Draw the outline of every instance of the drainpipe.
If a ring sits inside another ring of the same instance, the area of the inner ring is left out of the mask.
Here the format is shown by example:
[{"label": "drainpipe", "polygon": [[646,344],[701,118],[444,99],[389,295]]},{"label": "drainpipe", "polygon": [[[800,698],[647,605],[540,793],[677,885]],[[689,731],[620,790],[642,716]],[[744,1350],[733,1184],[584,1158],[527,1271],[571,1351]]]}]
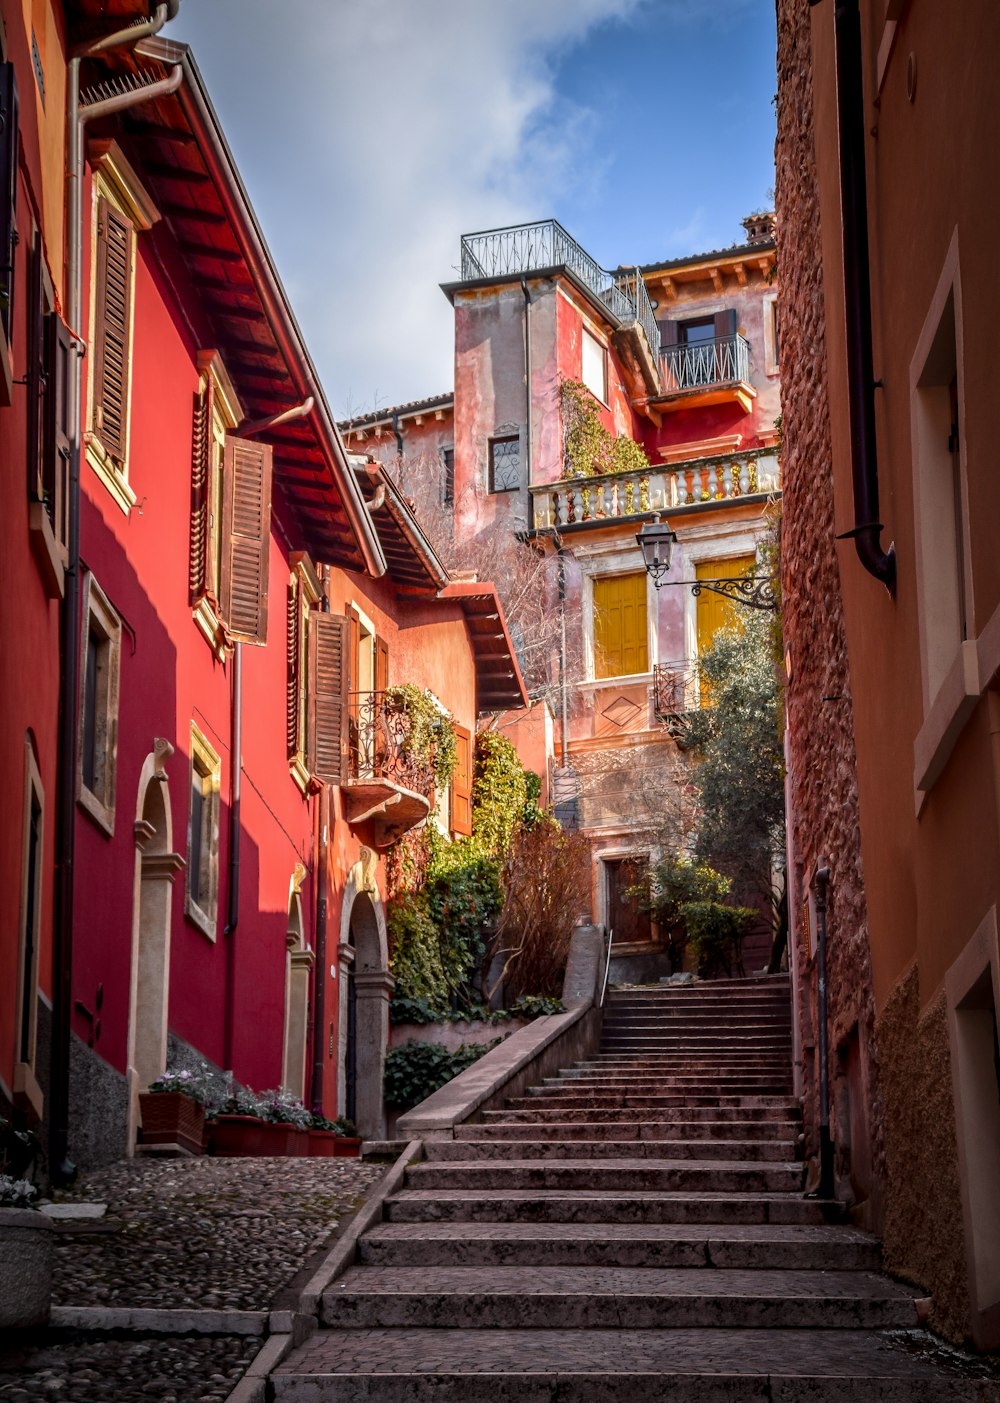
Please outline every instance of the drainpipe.
[{"label": "drainpipe", "polygon": [[865,110],[861,26],[859,0],[835,0],[836,69],[849,409],[855,525],[843,536],[854,539],[857,555],[864,569],[884,584],[893,598],[896,590],[896,562],[894,545],[883,551],[880,538],[883,527],[879,519],[879,492],[875,410],[870,273],[865,152]]},{"label": "drainpipe", "polygon": [[311,414],[315,406],[314,396],[308,396],[300,403],[276,414],[261,419],[245,421],[236,431],[238,437],[249,437],[275,429],[287,423],[306,418]]},{"label": "drainpipe", "polygon": [[180,0],[166,0],[148,22],[114,33],[73,53],[68,64],[67,119],[67,194],[66,313],[77,352],[70,378],[68,411],[71,428],[67,513],[67,559],[60,625],[60,723],[58,757],[55,910],[53,966],[53,996],[49,1106],[51,1178],[56,1185],[72,1182],[77,1170],[68,1153],[76,807],[75,788],[80,671],[80,470],[83,342],[79,331],[82,324],[82,252],[83,230],[82,190],[84,171],[83,128],[88,121],[125,110],[177,90],[183,74],[178,66],[166,79],[135,91],[123,93],[80,109],[80,64],[83,57],[134,44],[158,31],[178,13]]},{"label": "drainpipe", "polygon": [[239,889],[240,867],[242,750],[243,645],[238,642],[234,645],[232,679],[231,764],[231,793],[229,819],[228,889],[227,898],[227,923],[224,929],[224,936],[227,940],[226,957],[226,988],[224,1022],[224,1066],[232,1071],[234,1064],[235,980],[235,934],[239,920]]},{"label": "drainpipe", "polygon": [[391,428],[396,441],[397,450],[397,454],[400,460],[400,469],[402,466],[402,462],[404,450],[403,439],[399,426],[399,415],[398,410],[394,409],[392,415]]},{"label": "drainpipe", "polygon": [[820,1179],[814,1196],[828,1200],[834,1196],[833,1147],[830,1130],[829,1054],[828,1019],[827,952],[827,927],[828,893],[831,874],[829,866],[825,863],[815,872],[815,903],[817,922],[817,965],[820,1083]]},{"label": "drainpipe", "polygon": [[565,771],[568,765],[568,698],[566,668],[566,577],[564,548],[557,532],[553,532],[557,545],[558,565],[558,589],[560,620],[560,691],[561,713],[561,768]]},{"label": "drainpipe", "polygon": [[[318,800],[318,850],[316,866],[317,882],[315,929],[316,970],[314,992],[313,1059],[310,1097],[312,1113],[322,1116],[325,1077],[327,950],[329,855],[330,785],[323,783]],[[325,613],[329,613],[328,570],[324,570],[323,593],[320,609]]]},{"label": "drainpipe", "polygon": [[531,299],[526,279],[522,277],[520,283],[524,299],[524,351],[526,399],[525,404],[526,428],[525,460],[527,484],[532,482],[532,374],[530,324],[530,315]]}]

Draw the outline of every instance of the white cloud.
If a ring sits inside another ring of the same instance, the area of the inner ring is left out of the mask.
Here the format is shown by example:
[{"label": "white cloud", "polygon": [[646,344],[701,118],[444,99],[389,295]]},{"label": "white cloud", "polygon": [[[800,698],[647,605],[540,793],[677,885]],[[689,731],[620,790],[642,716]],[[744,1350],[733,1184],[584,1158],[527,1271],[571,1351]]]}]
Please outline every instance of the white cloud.
[{"label": "white cloud", "polygon": [[[628,19],[646,0],[399,0],[185,0],[171,36],[192,42],[335,410],[370,408],[378,391],[382,403],[435,393],[452,385],[452,312],[437,284],[455,277],[460,233],[556,214],[562,195],[598,180],[587,150],[596,112],[557,96],[553,69],[561,54],[601,23]],[[666,0],[671,10],[688,8],[691,0]]]}]

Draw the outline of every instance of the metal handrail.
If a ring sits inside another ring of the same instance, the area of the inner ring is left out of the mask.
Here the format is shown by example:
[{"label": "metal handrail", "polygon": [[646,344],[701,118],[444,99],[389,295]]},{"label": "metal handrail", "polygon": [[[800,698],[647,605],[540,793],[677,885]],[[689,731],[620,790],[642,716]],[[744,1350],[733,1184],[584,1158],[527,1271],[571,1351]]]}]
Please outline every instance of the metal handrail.
[{"label": "metal handrail", "polygon": [[565,266],[599,298],[622,325],[641,325],[655,362],[660,352],[659,331],[644,280],[638,269],[612,273],[602,268],[554,218],[514,226],[462,235],[461,240],[461,276],[463,280],[509,276]]},{"label": "metal handrail", "polygon": [[750,383],[750,347],[748,341],[738,332],[733,335],[671,346],[660,351],[661,378],[664,394],[735,382]]},{"label": "metal handrail", "polygon": [[607,940],[604,971],[600,997],[598,1003],[598,1007],[602,1007],[605,999],[610,968],[612,944],[613,942],[613,928],[608,927]]}]

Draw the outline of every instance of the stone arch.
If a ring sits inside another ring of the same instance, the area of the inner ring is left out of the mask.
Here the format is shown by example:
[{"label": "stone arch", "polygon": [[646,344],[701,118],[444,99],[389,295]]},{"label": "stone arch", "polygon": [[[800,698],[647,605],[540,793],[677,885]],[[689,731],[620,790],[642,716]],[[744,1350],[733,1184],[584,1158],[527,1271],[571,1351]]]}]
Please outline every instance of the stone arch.
[{"label": "stone arch", "polygon": [[291,877],[286,935],[286,970],[282,1084],[301,1099],[305,1096],[307,1066],[309,990],[315,956],[307,941],[301,887],[307,868],[298,863]]},{"label": "stone arch", "polygon": [[165,1069],[167,1048],[172,886],[175,875],[186,866],[184,858],[173,850],[172,818],[166,762],[173,753],[173,745],[158,737],[140,772],[134,825],[135,853],[128,1038],[129,1146],[134,1146],[138,1121],[138,1094]]},{"label": "stone arch", "polygon": [[388,1006],[393,983],[388,967],[388,940],[383,906],[374,879],[375,855],[364,849],[362,859],[352,868],[345,886],[341,910],[339,957],[339,1020],[338,1107],[357,1122],[358,1133],[369,1140],[385,1137],[383,1086],[385,1055],[389,1038]]}]

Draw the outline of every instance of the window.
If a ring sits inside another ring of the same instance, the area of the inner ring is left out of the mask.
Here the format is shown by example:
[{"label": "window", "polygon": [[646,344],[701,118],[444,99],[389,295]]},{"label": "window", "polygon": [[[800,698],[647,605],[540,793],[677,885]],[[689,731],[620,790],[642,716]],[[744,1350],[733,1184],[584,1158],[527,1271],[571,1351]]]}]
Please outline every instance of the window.
[{"label": "window", "polygon": [[116,142],[106,139],[91,142],[87,150],[94,173],[90,315],[88,368],[87,460],[123,512],[128,515],[137,498],[129,479],[129,446],[135,267],[138,234],[151,228],[160,216]]},{"label": "window", "polygon": [[521,484],[520,459],[520,437],[517,433],[492,436],[489,441],[489,489],[491,493],[498,493],[519,490]]},{"label": "window", "polygon": [[325,783],[340,784],[349,778],[349,723],[351,674],[350,665],[351,648],[350,633],[351,620],[346,617],[311,610],[309,621],[309,657],[306,756],[308,770],[315,779]]},{"label": "window", "polygon": [[450,786],[449,806],[451,829],[455,836],[472,834],[471,794],[472,790],[472,740],[470,730],[455,724],[456,762]]},{"label": "window", "polygon": [[109,837],[114,832],[121,625],[119,617],[92,575],[88,573],[84,581],[83,622],[81,645],[81,680],[77,798],[81,806]]},{"label": "window", "polygon": [[30,734],[25,737],[24,794],[22,828],[21,900],[16,1019],[16,1052],[13,1087],[15,1107],[29,1109],[40,1119],[43,1109],[43,1097],[35,1076],[37,1023],[39,948],[44,860],[44,795]]},{"label": "window", "polygon": [[273,448],[230,432],[244,416],[219,356],[212,351],[199,355],[201,377],[195,401],[192,441],[192,484],[190,550],[190,591],[195,620],[219,655],[236,641],[260,645],[266,643]]},{"label": "window", "polygon": [[455,497],[454,468],[454,447],[442,449],[441,453],[443,465],[443,477],[442,500],[444,505],[453,505]]},{"label": "window", "polygon": [[221,759],[198,727],[191,723],[190,793],[186,882],[185,914],[205,935],[214,940],[216,936],[218,897],[218,860],[221,775]]},{"label": "window", "polygon": [[288,652],[288,687],[286,736],[291,774],[304,793],[309,788],[310,774],[306,758],[308,711],[308,684],[310,664],[310,621],[313,609],[323,595],[321,583],[308,554],[292,554],[292,571],[289,585],[287,642]]},{"label": "window", "polygon": [[765,373],[771,376],[778,373],[780,352],[779,307],[776,293],[768,293],[763,300],[763,332]]},{"label": "window", "polygon": [[14,273],[15,252],[17,243],[16,215],[19,163],[18,95],[14,65],[9,62],[0,63],[0,331],[3,343],[0,347],[0,403],[9,405],[12,401],[13,370],[11,357],[15,278]]},{"label": "window", "polygon": [[736,340],[736,314],[734,309],[724,309],[713,314],[659,323],[661,338],[661,351],[666,389],[673,391],[695,389],[708,385],[746,378],[750,371],[744,363],[745,342]]},{"label": "window", "polygon": [[[740,606],[724,596],[704,589],[696,598],[696,623],[698,656],[703,655],[711,646],[716,634],[722,629],[741,626]],[[738,578],[748,573],[752,573],[756,566],[756,554],[747,554],[732,558],[697,562],[695,568],[696,580],[729,579]]]},{"label": "window", "polygon": [[63,572],[68,556],[68,479],[70,452],[69,402],[72,344],[68,329],[55,311],[53,287],[46,263],[41,233],[35,232],[32,251],[27,387],[27,434],[29,525],[32,546],[50,597],[63,596]]},{"label": "window", "polygon": [[605,347],[584,327],[582,331],[582,382],[591,393],[604,404],[608,403],[607,354]]},{"label": "window", "polygon": [[630,574],[594,578],[593,585],[594,676],[599,679],[647,673],[648,669],[647,602],[647,576],[644,570]]}]

